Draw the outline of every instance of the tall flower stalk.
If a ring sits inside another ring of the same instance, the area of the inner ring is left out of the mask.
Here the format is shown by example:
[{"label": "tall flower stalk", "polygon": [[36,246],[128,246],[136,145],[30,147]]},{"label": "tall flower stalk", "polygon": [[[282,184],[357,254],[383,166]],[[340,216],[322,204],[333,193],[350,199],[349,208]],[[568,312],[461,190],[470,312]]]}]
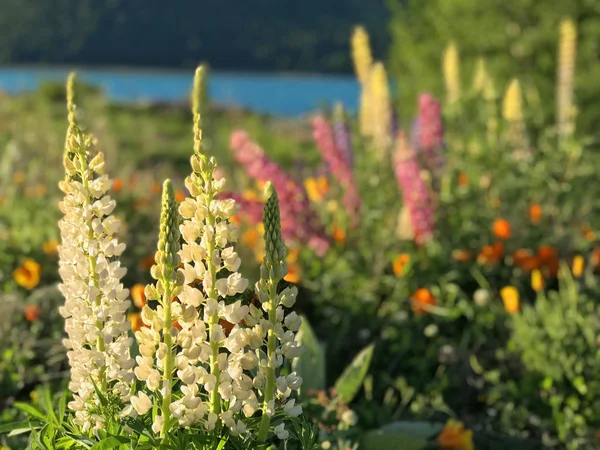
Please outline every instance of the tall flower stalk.
[{"label": "tall flower stalk", "polygon": [[[295,333],[301,325],[301,319],[293,312],[284,318],[283,306],[290,308],[295,302],[297,291],[295,287],[286,289],[279,294],[276,287],[287,272],[287,267],[285,261],[287,253],[281,233],[279,204],[277,194],[271,183],[268,183],[265,190],[268,197],[264,211],[263,220],[265,228],[265,258],[261,266],[261,277],[256,286],[256,292],[267,316],[261,321],[267,330],[267,348],[266,357],[261,359],[259,370],[265,380],[263,393],[262,414],[258,435],[258,440],[262,442],[266,440],[271,418],[275,411],[275,401],[278,397],[284,402],[283,411],[291,416],[296,416],[302,413],[301,405],[295,405],[295,400],[284,401],[290,396],[292,390],[299,390],[302,380],[294,374],[283,377],[276,378],[276,370],[282,366],[284,357],[291,359],[300,355],[300,348],[295,340]],[[281,425],[275,428],[276,434],[285,436],[287,432]]]},{"label": "tall flower stalk", "polygon": [[105,427],[101,409],[102,403],[96,390],[104,397],[110,399],[118,397],[122,401],[128,401],[132,378],[134,361],[130,357],[131,338],[127,334],[130,327],[126,314],[129,305],[128,292],[120,281],[127,271],[120,265],[119,258],[126,246],[116,239],[120,223],[112,214],[116,204],[107,193],[112,183],[108,176],[104,174],[104,154],[96,150],[93,137],[82,132],[77,121],[74,100],[75,75],[71,73],[67,82],[68,128],[63,161],[67,176],[58,184],[65,196],[59,206],[64,216],[59,222],[62,242],[58,249],[59,255],[59,273],[62,279],[60,289],[65,298],[65,303],[60,312],[65,319],[65,328],[69,338],[64,340],[71,369],[69,388],[74,394],[74,399],[68,406],[75,411],[75,423],[81,426],[84,432]]},{"label": "tall flower stalk", "polygon": [[443,127],[440,103],[435,100],[432,95],[425,93],[420,95],[419,100],[419,112],[413,136],[413,147],[419,149],[421,155],[427,169],[436,175],[443,165],[444,161],[442,151],[444,143],[443,140]]},{"label": "tall flower stalk", "polygon": [[341,186],[344,191],[343,204],[347,211],[350,223],[353,227],[357,225],[359,220],[359,210],[361,202],[352,170],[348,163],[344,153],[336,144],[332,128],[328,122],[324,117],[319,116],[313,119],[313,136],[321,152],[322,158],[327,164],[332,175]]},{"label": "tall flower stalk", "polygon": [[560,140],[563,141],[573,132],[573,119],[575,114],[574,110],[573,97],[576,51],[577,43],[577,29],[573,20],[569,18],[564,18],[560,24],[560,38],[558,50],[557,79],[557,91],[556,95],[557,101],[557,127]]},{"label": "tall flower stalk", "polygon": [[443,60],[443,72],[446,89],[447,101],[450,106],[454,105],[459,99],[461,94],[460,75],[460,68],[458,48],[454,42],[450,42],[444,51]]},{"label": "tall flower stalk", "polygon": [[414,151],[409,147],[403,132],[400,132],[397,139],[397,145],[394,157],[394,168],[397,180],[403,195],[403,202],[407,209],[416,244],[421,244],[425,243],[433,238],[434,231],[433,208],[433,202],[426,184],[421,175],[418,161]]},{"label": "tall flower stalk", "polygon": [[245,131],[237,131],[232,134],[231,145],[236,161],[242,165],[249,176],[264,183],[271,181],[279,193],[282,199],[281,210],[282,232],[284,239],[301,243],[306,245],[314,251],[317,255],[322,256],[326,253],[330,245],[315,211],[311,206],[306,190],[278,165],[268,158],[263,149],[256,143],[252,141]]}]

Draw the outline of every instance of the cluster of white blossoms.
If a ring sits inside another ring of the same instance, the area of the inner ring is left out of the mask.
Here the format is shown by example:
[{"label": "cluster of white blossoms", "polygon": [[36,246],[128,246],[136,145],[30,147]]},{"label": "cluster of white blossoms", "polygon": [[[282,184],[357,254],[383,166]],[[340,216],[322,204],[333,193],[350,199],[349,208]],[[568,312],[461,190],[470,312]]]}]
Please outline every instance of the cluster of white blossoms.
[{"label": "cluster of white blossoms", "polygon": [[[199,105],[194,101],[194,154],[191,159],[192,174],[184,180],[190,195],[176,209],[170,184],[165,184],[159,243],[152,274],[157,283],[146,287],[145,293],[149,303],[142,311],[143,328],[136,333],[141,355],[137,357],[136,377],[144,382],[154,398],[163,400],[159,414],[155,416],[153,430],[164,435],[175,424],[185,427],[200,423],[209,431],[226,427],[233,436],[246,433],[246,419],[262,410],[266,438],[270,419],[278,408],[290,416],[298,416],[303,410],[289,396],[301,386],[302,379],[294,374],[275,377],[285,358],[297,357],[300,349],[294,338],[302,320],[293,312],[284,318],[283,306],[292,307],[297,292],[294,287],[277,294],[277,283],[285,274],[285,250],[281,236],[277,198],[273,192],[267,204],[267,256],[262,268],[263,279],[257,285],[257,293],[263,309],[242,303],[242,296],[249,284],[238,271],[241,261],[234,248],[239,236],[237,225],[230,220],[236,212],[234,200],[219,198],[226,180],[215,176],[216,162],[202,153]],[[154,402],[144,391],[131,398],[132,407],[138,415],[148,413]],[[290,436],[283,423],[276,427],[275,434],[282,440]],[[201,84],[201,68],[195,78],[195,93]],[[179,386],[178,392],[170,392],[173,385]],[[150,307],[154,299],[159,303],[156,308]]]},{"label": "cluster of white blossoms", "polygon": [[65,298],[65,304],[60,308],[68,338],[64,340],[71,369],[70,389],[75,396],[68,406],[75,411],[75,421],[83,430],[98,429],[104,426],[102,419],[98,414],[99,400],[95,392],[95,387],[104,392],[117,393],[124,402],[128,400],[133,374],[134,361],[130,357],[130,347],[133,340],[127,336],[130,325],[126,317],[126,312],[129,306],[128,293],[120,281],[127,271],[121,266],[118,257],[126,247],[116,239],[120,222],[111,214],[116,203],[107,194],[112,182],[104,173],[104,154],[95,150],[92,136],[81,132],[76,120],[73,99],[74,74],[69,77],[68,94],[69,125],[64,158],[66,177],[59,185],[65,196],[59,206],[64,216],[59,223],[62,243],[58,248],[59,256],[59,273],[62,279],[60,289]]}]

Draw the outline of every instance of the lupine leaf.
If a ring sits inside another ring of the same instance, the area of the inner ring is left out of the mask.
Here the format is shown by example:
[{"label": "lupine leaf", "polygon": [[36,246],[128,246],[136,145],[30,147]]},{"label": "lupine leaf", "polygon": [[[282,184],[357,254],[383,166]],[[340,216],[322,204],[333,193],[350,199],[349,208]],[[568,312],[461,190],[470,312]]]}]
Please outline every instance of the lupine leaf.
[{"label": "lupine leaf", "polygon": [[304,350],[302,354],[292,362],[292,368],[298,375],[302,377],[303,381],[300,391],[301,396],[305,397],[307,392],[314,390],[323,390],[326,388],[325,355],[325,350],[322,344],[318,340],[306,317],[303,316],[301,326],[297,334],[298,341],[304,346]]},{"label": "lupine leaf", "polygon": [[335,384],[336,392],[339,397],[346,403],[350,403],[354,398],[358,392],[368,371],[371,361],[374,349],[374,345],[372,344],[362,350],[358,354],[338,379]]}]

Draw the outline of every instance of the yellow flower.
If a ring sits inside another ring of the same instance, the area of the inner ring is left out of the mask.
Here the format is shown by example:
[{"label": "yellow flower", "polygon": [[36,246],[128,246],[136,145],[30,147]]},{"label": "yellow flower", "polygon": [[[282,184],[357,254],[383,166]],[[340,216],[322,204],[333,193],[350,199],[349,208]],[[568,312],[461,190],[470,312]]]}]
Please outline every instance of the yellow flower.
[{"label": "yellow flower", "polygon": [[352,57],[357,77],[360,83],[364,85],[367,81],[373,60],[370,45],[369,35],[361,25],[354,28],[354,29],[351,39],[351,47]]},{"label": "yellow flower", "polygon": [[251,189],[246,189],[242,194],[242,198],[245,200],[251,201],[255,200],[259,200],[259,196],[258,196],[257,192]]},{"label": "yellow flower", "polygon": [[387,74],[384,66],[380,61],[373,65],[369,79],[371,100],[372,126],[372,133],[375,146],[379,152],[379,156],[383,156],[386,150],[392,142],[391,131],[392,114],[389,87]]},{"label": "yellow flower", "polygon": [[35,260],[27,258],[23,261],[22,265],[13,271],[13,278],[18,285],[28,290],[31,290],[37,286],[40,282],[41,268],[39,264]]},{"label": "yellow flower", "polygon": [[437,443],[443,450],[474,450],[473,437],[472,431],[465,428],[462,422],[451,419],[449,419],[444,428],[437,437]]},{"label": "yellow flower", "polygon": [[311,177],[307,178],[304,182],[305,189],[309,197],[310,201],[317,204],[322,202],[329,188],[329,184],[326,177],[321,176],[317,178]]},{"label": "yellow flower", "polygon": [[544,280],[541,271],[538,269],[534,269],[531,274],[531,285],[533,290],[537,292],[538,292],[544,289]]},{"label": "yellow flower", "polygon": [[[374,126],[373,107],[372,85],[368,80],[362,85],[360,97],[359,118],[359,127],[361,135],[364,137],[372,136]],[[368,79],[370,79],[370,68]]]},{"label": "yellow flower", "polygon": [[574,276],[576,277],[580,277],[583,273],[585,266],[585,261],[582,255],[576,255],[573,260],[572,267],[572,271]]},{"label": "yellow flower", "polygon": [[520,299],[518,290],[512,286],[506,286],[500,290],[500,295],[503,301],[505,309],[509,314],[513,314],[519,311],[520,303]]},{"label": "yellow flower", "polygon": [[522,96],[520,84],[517,79],[513,79],[510,84],[505,94],[503,101],[503,113],[504,119],[510,122],[523,121],[523,115]]},{"label": "yellow flower", "polygon": [[449,104],[455,103],[460,98],[460,79],[459,56],[457,47],[455,43],[451,41],[448,45],[445,50],[443,58],[443,72],[446,86],[447,98]]}]

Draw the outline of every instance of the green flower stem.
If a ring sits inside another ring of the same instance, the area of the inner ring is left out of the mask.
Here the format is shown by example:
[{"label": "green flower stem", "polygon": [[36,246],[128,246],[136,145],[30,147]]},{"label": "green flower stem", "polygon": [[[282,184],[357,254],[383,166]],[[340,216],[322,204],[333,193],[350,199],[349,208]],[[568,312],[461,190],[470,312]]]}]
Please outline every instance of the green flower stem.
[{"label": "green flower stem", "polygon": [[[269,362],[275,358],[276,346],[276,337],[273,328],[268,331],[267,352],[267,375],[265,389],[264,400],[262,410],[262,415],[258,435],[259,442],[264,442],[266,439],[270,424],[270,418],[267,414],[268,405],[271,400],[273,400],[275,392],[275,369],[269,366]],[[271,306],[269,310],[269,322],[274,326],[276,322],[277,299],[276,286],[276,283],[271,283],[269,291],[269,299]]]},{"label": "green flower stem", "polygon": [[166,393],[163,398],[162,407],[163,425],[160,436],[166,438],[168,433],[171,413],[170,408],[171,398],[173,363],[173,345],[171,332],[172,324],[171,303],[172,305],[171,291],[172,293],[170,280],[164,280],[165,291],[162,299],[164,315],[163,336],[164,342],[167,348],[167,352],[165,356],[165,360],[163,374],[163,389]]}]

